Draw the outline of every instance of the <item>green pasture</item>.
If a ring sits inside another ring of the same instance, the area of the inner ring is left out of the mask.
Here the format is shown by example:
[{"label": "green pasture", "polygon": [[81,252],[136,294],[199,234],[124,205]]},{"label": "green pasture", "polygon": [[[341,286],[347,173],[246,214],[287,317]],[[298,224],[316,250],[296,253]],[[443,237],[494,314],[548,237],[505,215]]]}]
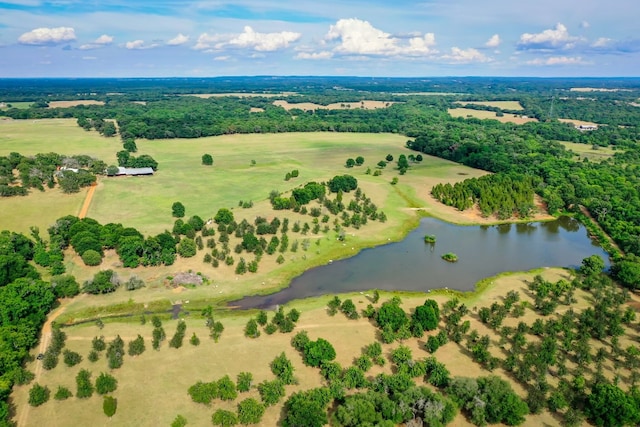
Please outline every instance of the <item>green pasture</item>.
[{"label": "green pasture", "polygon": [[34,188],[28,196],[4,197],[0,199],[0,229],[7,229],[29,235],[30,227],[35,226],[39,228],[43,237],[47,237],[46,230],[59,218],[66,215],[78,215],[84,200],[86,190],[73,194],[64,194],[58,187],[52,190],[48,189],[44,193]]},{"label": "green pasture", "polygon": [[0,105],[4,104],[4,106],[0,107],[0,110],[7,110],[12,108],[21,109],[25,109],[29,108],[32,104],[32,102],[27,102],[17,101],[19,102],[4,101],[0,100]]},{"label": "green pasture", "polygon": [[577,154],[580,160],[584,158],[594,161],[599,161],[604,160],[613,156],[616,152],[612,146],[606,147],[599,147],[595,150],[592,145],[588,144],[573,143],[569,142],[561,141],[559,142],[564,145],[566,149],[571,151]]},{"label": "green pasture", "polygon": [[119,138],[106,138],[101,136],[96,132],[87,132],[78,126],[75,119],[39,119],[37,120],[0,120],[0,155],[4,156],[12,152],[17,152],[23,155],[34,155],[40,153],[54,152],[67,155],[88,155],[102,160],[110,164],[116,161],[115,153],[123,148]]},{"label": "green pasture", "polygon": [[[187,216],[198,215],[205,219],[213,217],[219,208],[226,207],[241,211],[237,206],[240,200],[258,202],[267,200],[270,190],[277,190],[284,193],[309,181],[325,181],[338,174],[352,174],[361,181],[386,187],[392,176],[397,175],[392,163],[383,172],[383,176],[364,175],[368,166],[375,171],[377,163],[391,152],[396,160],[401,153],[407,155],[413,152],[404,147],[407,137],[389,134],[301,133],[280,134],[238,135],[193,139],[137,141],[139,153],[149,154],[159,162],[159,169],[153,177],[127,177],[102,179],[88,215],[102,222],[120,222],[149,233],[161,232],[172,225],[171,208],[172,202],[179,201],[186,206]],[[427,158],[422,164],[414,166],[406,176],[409,181],[412,174],[428,173],[430,169],[436,170],[452,163],[437,159]],[[347,158],[365,157],[365,165],[348,169],[344,165]],[[215,158],[213,166],[202,166],[201,158],[207,152]],[[300,170],[300,177],[284,181],[285,174],[294,169]],[[263,211],[255,213],[273,216],[270,205],[265,204]],[[252,160],[256,162],[255,166],[250,165]]]}]

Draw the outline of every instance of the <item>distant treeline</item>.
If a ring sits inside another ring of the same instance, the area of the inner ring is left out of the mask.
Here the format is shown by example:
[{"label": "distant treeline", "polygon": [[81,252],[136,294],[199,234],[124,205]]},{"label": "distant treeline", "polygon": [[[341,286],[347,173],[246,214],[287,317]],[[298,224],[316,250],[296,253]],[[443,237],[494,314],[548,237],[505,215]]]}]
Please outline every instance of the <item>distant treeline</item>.
[{"label": "distant treeline", "polygon": [[[412,93],[419,92],[473,94],[492,97],[526,93],[549,93],[563,91],[576,96],[585,96],[584,93],[568,92],[571,87],[618,88],[638,91],[640,87],[640,78],[531,78],[485,77],[432,77],[428,78],[356,77],[300,76],[253,76],[249,77],[177,78],[117,78],[45,79],[0,79],[0,101],[34,101],[43,97],[49,100],[87,99],[88,96],[99,97],[118,95],[153,96],[157,97],[169,94],[218,93],[235,93],[239,92],[264,93],[295,92],[305,94],[357,92],[382,93]],[[611,95],[611,92],[589,92],[587,96]],[[614,95],[633,95],[626,92],[615,92]]]}]

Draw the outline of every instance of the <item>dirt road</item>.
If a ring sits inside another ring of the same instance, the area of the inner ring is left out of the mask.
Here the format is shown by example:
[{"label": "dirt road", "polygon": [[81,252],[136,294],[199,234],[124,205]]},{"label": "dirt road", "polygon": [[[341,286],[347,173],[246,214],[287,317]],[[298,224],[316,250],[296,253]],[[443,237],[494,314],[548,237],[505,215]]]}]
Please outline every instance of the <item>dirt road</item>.
[{"label": "dirt road", "polygon": [[89,208],[94,194],[97,187],[97,183],[94,183],[93,185],[89,187],[87,194],[82,207],[77,217],[81,219],[86,217]]}]

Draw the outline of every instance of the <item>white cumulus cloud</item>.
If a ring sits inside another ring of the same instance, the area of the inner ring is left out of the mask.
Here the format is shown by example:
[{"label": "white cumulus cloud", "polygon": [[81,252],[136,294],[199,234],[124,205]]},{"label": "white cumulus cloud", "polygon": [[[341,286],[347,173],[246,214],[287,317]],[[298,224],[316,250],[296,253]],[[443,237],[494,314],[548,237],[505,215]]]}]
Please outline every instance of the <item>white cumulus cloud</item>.
[{"label": "white cumulus cloud", "polygon": [[586,65],[590,63],[585,61],[584,61],[582,57],[555,56],[554,57],[544,58],[537,58],[533,60],[527,62],[528,65],[545,66],[551,66],[574,65]]},{"label": "white cumulus cloud", "polygon": [[526,33],[522,34],[518,43],[518,48],[526,50],[545,50],[568,49],[575,47],[576,43],[582,40],[581,38],[570,35],[566,27],[562,23],[558,23],[554,29],[549,29],[545,30],[540,33]]},{"label": "white cumulus cloud", "polygon": [[136,41],[132,41],[126,42],[125,47],[130,50],[141,49],[144,47],[144,41],[142,40],[134,40]]},{"label": "white cumulus cloud", "polygon": [[27,45],[51,45],[64,43],[76,40],[76,37],[74,28],[68,27],[64,27],[50,28],[42,27],[23,34],[18,39],[19,43]]},{"label": "white cumulus cloud", "polygon": [[332,50],[336,53],[347,55],[412,56],[428,55],[438,53],[434,48],[436,43],[434,33],[428,33],[424,35],[413,33],[407,37],[397,37],[376,28],[368,22],[355,18],[338,20],[335,25],[331,25],[324,40],[338,43]]},{"label": "white cumulus cloud", "polygon": [[495,48],[499,46],[500,46],[501,42],[500,36],[498,34],[494,34],[485,44],[484,46],[490,48]]},{"label": "white cumulus cloud", "polygon": [[221,50],[231,48],[249,49],[260,52],[271,52],[287,48],[292,43],[298,41],[301,37],[300,33],[287,31],[268,33],[262,33],[255,31],[251,26],[245,26],[243,32],[238,34],[215,34],[211,35],[204,33],[200,35],[194,49],[201,50],[214,49]]},{"label": "white cumulus cloud", "polygon": [[189,41],[189,36],[186,36],[181,33],[180,32],[177,36],[167,41],[167,45],[174,46],[178,46],[184,44]]},{"label": "white cumulus cloud", "polygon": [[333,57],[333,53],[328,51],[322,51],[320,52],[311,53],[307,52],[301,52],[297,54],[295,58],[298,59],[305,59],[316,60],[329,59]]},{"label": "white cumulus cloud", "polygon": [[79,47],[79,49],[83,50],[87,50],[98,49],[109,45],[112,44],[114,38],[111,36],[104,34],[103,34],[94,41],[92,43],[84,44]]},{"label": "white cumulus cloud", "polygon": [[149,45],[145,44],[144,40],[137,39],[139,40],[130,41],[125,43],[125,48],[131,50],[136,50],[151,49],[159,46],[157,45],[159,44],[151,44]]},{"label": "white cumulus cloud", "polygon": [[450,54],[443,55],[442,58],[448,61],[456,63],[486,62],[492,61],[491,59],[476,49],[473,48],[463,49],[456,47],[452,47]]},{"label": "white cumulus cloud", "polygon": [[595,42],[591,44],[591,47],[598,48],[602,48],[607,47],[612,44],[613,40],[609,38],[603,37],[599,37]]}]

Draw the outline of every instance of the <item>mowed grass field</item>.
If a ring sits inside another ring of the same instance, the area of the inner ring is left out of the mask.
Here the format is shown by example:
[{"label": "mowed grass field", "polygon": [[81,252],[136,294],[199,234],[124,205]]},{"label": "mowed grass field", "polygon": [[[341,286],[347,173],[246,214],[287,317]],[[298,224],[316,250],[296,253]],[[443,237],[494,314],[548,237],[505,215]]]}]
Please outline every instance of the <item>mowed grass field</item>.
[{"label": "mowed grass field", "polygon": [[[285,310],[296,307],[302,314],[293,334],[264,334],[255,340],[244,337],[243,329],[251,313],[240,312],[218,318],[226,327],[219,342],[215,344],[209,337],[203,319],[194,314],[185,316],[187,327],[184,345],[179,349],[169,348],[166,340],[158,351],[151,349],[152,322],[141,325],[135,318],[129,323],[106,323],[102,330],[93,323],[64,328],[67,338],[66,348],[80,353],[84,359],[79,365],[70,368],[61,363],[52,371],[44,371],[35,381],[55,392],[59,385],[67,387],[75,394],[75,377],[80,369],[90,369],[93,381],[102,372],[109,372],[104,354],[94,364],[87,360],[93,337],[103,335],[109,343],[117,334],[127,343],[139,334],[144,337],[147,349],[142,355],[136,357],[124,356],[124,366],[110,372],[118,380],[118,388],[112,395],[118,399],[118,411],[110,421],[102,414],[102,398],[96,394],[88,399],[71,398],[65,401],[52,400],[37,408],[30,408],[27,403],[29,386],[16,386],[13,399],[21,425],[70,426],[74,425],[165,426],[170,424],[177,414],[182,414],[192,426],[209,426],[212,413],[219,408],[235,411],[235,404],[248,397],[260,398],[255,388],[231,402],[215,401],[209,406],[192,402],[186,390],[197,381],[212,381],[228,374],[234,381],[238,373],[245,371],[253,373],[254,383],[274,379],[268,364],[283,351],[293,363],[299,384],[285,387],[287,396],[299,390],[323,385],[318,369],[304,367],[301,356],[290,346],[291,337],[298,331],[306,330],[311,339],[325,338],[333,344],[337,353],[336,361],[346,368],[361,354],[362,348],[377,339],[377,329],[368,319],[349,320],[340,313],[333,317],[328,316],[325,308],[330,296],[291,303]],[[570,279],[570,273],[561,269],[546,269],[541,271],[505,275],[494,279],[485,291],[462,300],[473,311],[463,319],[471,321],[471,329],[490,336],[492,354],[503,359],[508,355],[499,346],[500,335],[480,322],[475,310],[501,301],[508,290],[516,290],[529,305],[523,317],[508,316],[504,324],[514,327],[521,321],[531,324],[540,316],[532,310],[533,302],[526,285],[538,273],[548,280]],[[525,396],[527,392],[500,368],[489,373],[472,360],[469,353],[450,341],[434,354],[449,370],[453,376],[480,376],[494,374],[510,381],[517,393]],[[411,338],[401,343],[412,348],[413,359],[430,357],[423,345],[430,334],[437,334],[437,329],[419,339]],[[523,426],[558,425],[559,421],[546,411],[538,415],[529,415]],[[387,360],[385,367],[373,367],[366,375],[371,379],[380,372],[391,373],[390,352],[401,344],[383,344],[383,354]],[[260,425],[274,426],[280,418],[283,400],[278,405],[268,408]],[[425,302],[426,294],[401,295],[405,312]],[[619,373],[624,384],[629,372],[606,359],[603,372],[607,378]],[[578,290],[573,310],[581,310],[590,305],[589,295]],[[371,302],[366,294],[351,294],[341,298],[352,298],[359,310]],[[163,320],[168,341],[175,331],[177,320]],[[451,295],[441,293],[428,296],[442,305]],[[471,425],[460,413],[450,425],[457,426]],[[194,347],[187,340],[194,332],[201,340],[200,346]],[[635,338],[631,335],[621,337],[621,344],[624,348]],[[39,361],[29,362],[27,369],[34,371]],[[378,306],[393,295],[384,292]],[[549,376],[551,386],[557,386],[557,379]],[[557,313],[562,314],[568,307],[560,305]],[[594,374],[589,367],[584,374],[588,377]],[[576,369],[575,365],[569,362],[568,369]],[[602,345],[594,340],[593,344],[596,348]],[[189,303],[183,307],[189,312]]]},{"label": "mowed grass field", "polygon": [[509,110],[523,110],[523,108],[519,101],[462,101],[459,103],[465,105],[467,104],[480,105],[499,108]]},{"label": "mowed grass field", "polygon": [[464,117],[462,118],[472,117],[480,119],[490,119],[497,120],[504,123],[508,122],[518,124],[522,124],[533,121],[537,121],[537,119],[528,117],[522,117],[510,114],[506,114],[502,117],[498,117],[495,112],[491,111],[477,110],[465,108],[454,108],[447,111],[453,117]]},{"label": "mowed grass field", "polygon": [[[198,215],[205,219],[213,217],[219,208],[233,208],[237,215],[258,214],[269,217],[282,214],[272,211],[269,203],[259,203],[266,201],[271,190],[286,192],[309,181],[326,181],[338,174],[351,174],[361,182],[369,196],[379,196],[376,203],[383,209],[387,196],[392,189],[388,182],[398,173],[390,164],[379,177],[364,174],[368,166],[374,171],[377,163],[390,153],[397,159],[400,154],[408,155],[414,153],[405,147],[406,137],[391,134],[297,133],[265,134],[237,135],[192,139],[137,141],[139,153],[149,154],[160,163],[159,169],[153,177],[126,177],[101,180],[88,215],[102,222],[120,222],[150,233],[160,232],[172,226],[171,207],[173,202],[180,201],[185,205],[187,216]],[[456,164],[427,156],[421,164],[417,164],[399,181],[409,183],[419,177],[433,173],[440,175]],[[362,156],[366,159],[363,166],[351,168],[344,167],[346,159]],[[251,211],[237,208],[239,200],[255,202],[256,208]],[[215,158],[213,166],[202,166],[201,158],[207,152]],[[300,170],[300,177],[284,181],[285,174],[294,169]],[[387,207],[397,208],[395,204]]]},{"label": "mowed grass field", "polygon": [[[22,101],[14,102],[8,101],[6,102],[0,101],[0,105],[4,105],[0,107],[1,110],[7,110],[11,108],[24,109],[25,109],[29,108],[32,104],[32,102],[20,102]],[[11,107],[8,106],[11,105]]]},{"label": "mowed grass field", "polygon": [[[74,119],[43,119],[41,120],[0,120],[0,156],[5,156],[12,152],[17,152],[26,156],[52,152],[67,155],[85,154],[111,163],[115,163],[115,154],[123,146],[118,138],[103,138],[95,132],[87,132],[78,127]],[[27,233],[30,226],[37,226],[43,231],[60,217],[66,215],[77,215],[82,205],[86,190],[73,194],[64,194],[57,188],[52,190],[46,189],[44,193],[33,188],[27,197],[0,198],[0,229],[7,229]]]}]

